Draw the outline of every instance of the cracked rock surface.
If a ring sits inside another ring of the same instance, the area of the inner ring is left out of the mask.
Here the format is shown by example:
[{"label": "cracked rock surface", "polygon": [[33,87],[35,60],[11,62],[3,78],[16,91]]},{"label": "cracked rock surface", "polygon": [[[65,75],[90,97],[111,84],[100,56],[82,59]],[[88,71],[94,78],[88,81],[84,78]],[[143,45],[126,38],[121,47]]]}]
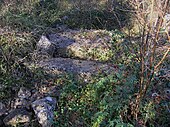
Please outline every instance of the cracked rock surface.
[{"label": "cracked rock surface", "polygon": [[67,58],[52,58],[47,60],[41,61],[37,64],[40,68],[41,67],[48,72],[57,74],[64,73],[72,73],[74,75],[87,80],[91,80],[89,78],[92,76],[100,73],[105,74],[107,75],[115,72],[116,70],[112,64],[104,64],[99,62],[86,60],[79,60]]},{"label": "cracked rock surface", "polygon": [[[116,72],[117,70],[114,65],[109,63],[109,61],[112,57],[112,53],[110,41],[111,37],[110,33],[104,30],[77,30],[65,29],[57,33],[54,33],[46,35],[42,35],[36,45],[36,49],[32,55],[32,60],[24,63],[29,69],[42,68],[39,70],[46,72],[47,75],[51,77],[59,76],[61,74],[70,74],[74,76],[78,81],[82,81],[86,84],[93,80],[93,76],[100,74],[105,76]],[[43,127],[51,127],[53,123],[54,119],[54,112],[57,108],[57,100],[62,92],[62,86],[55,85],[48,82],[43,84],[42,82],[35,82],[30,88],[22,87],[18,90],[18,89],[14,90],[16,93],[14,97],[9,101],[9,108],[6,112],[6,105],[0,102],[0,118],[3,120],[0,120],[0,126],[16,126],[19,124],[26,126],[30,125],[30,122],[35,121],[37,125],[39,124]]]},{"label": "cracked rock surface", "polygon": [[109,43],[111,40],[111,34],[108,32],[104,30],[73,30],[67,29],[66,31],[57,33],[50,34],[46,36],[42,36],[37,44],[37,50],[42,52],[46,52],[46,53],[56,57],[70,57],[84,59],[102,61],[106,61],[110,60],[113,55],[113,53],[111,49],[111,44]]}]

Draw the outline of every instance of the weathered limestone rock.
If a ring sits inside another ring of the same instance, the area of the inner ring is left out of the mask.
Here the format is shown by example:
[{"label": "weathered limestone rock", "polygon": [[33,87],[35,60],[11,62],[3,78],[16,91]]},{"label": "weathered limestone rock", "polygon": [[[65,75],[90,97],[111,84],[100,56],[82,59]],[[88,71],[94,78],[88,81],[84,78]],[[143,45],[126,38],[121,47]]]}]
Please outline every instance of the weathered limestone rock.
[{"label": "weathered limestone rock", "polygon": [[40,40],[37,44],[37,50],[45,52],[54,56],[65,57],[71,57],[83,59],[94,60],[103,61],[107,61],[111,59],[113,55],[112,49],[111,48],[111,44],[109,43],[111,40],[112,36],[109,32],[102,30],[78,30],[80,31],[72,30],[69,29],[64,32],[60,32],[55,34],[50,34],[47,36],[42,36]]},{"label": "weathered limestone rock", "polygon": [[25,108],[30,109],[30,101],[27,100],[23,98],[15,98],[15,99],[12,104],[11,103],[12,108]]},{"label": "weathered limestone rock", "polygon": [[42,36],[36,46],[37,50],[38,51],[44,53],[48,53],[49,55],[53,55],[55,51],[55,49],[56,49],[54,44],[45,36]]},{"label": "weathered limestone rock", "polygon": [[[112,50],[111,49],[111,44],[109,43],[111,40],[111,34],[103,30],[86,30],[82,31],[72,31],[74,32],[69,31],[59,35],[63,36],[67,36],[65,37],[74,39],[75,43],[70,44],[72,45],[65,46],[65,49],[59,45],[59,47],[57,44],[57,52],[62,56],[66,55],[65,56],[69,57],[69,56],[77,58],[92,60],[105,61],[107,61],[112,58],[113,54]],[[49,39],[53,40],[54,37],[49,36]],[[66,52],[63,52],[64,51]]]},{"label": "weathered limestone rock", "polygon": [[37,64],[38,66],[43,68],[51,73],[54,73],[58,74],[66,72],[66,73],[70,73],[76,76],[78,76],[78,78],[82,78],[85,81],[91,80],[90,79],[92,75],[101,74],[110,74],[115,72],[116,70],[113,65],[109,64],[105,64],[93,61],[83,60],[78,60],[67,58],[54,58],[52,59],[41,61]]},{"label": "weathered limestone rock", "polygon": [[23,108],[30,109],[31,105],[30,98],[31,98],[31,94],[30,90],[25,87],[21,87],[18,92],[18,94],[17,92],[18,97],[15,97],[10,103],[10,105],[12,109],[19,108]]},{"label": "weathered limestone rock", "polygon": [[32,107],[34,111],[36,116],[37,116],[38,120],[42,127],[51,127],[53,119],[54,119],[54,112],[56,105],[56,99],[51,97],[45,97],[45,98],[38,100],[37,100],[32,103]]},{"label": "weathered limestone rock", "polygon": [[69,46],[74,44],[75,42],[75,40],[67,37],[63,35],[57,34],[50,34],[49,36],[48,34],[49,41],[55,45],[56,47],[56,49],[54,55],[61,56],[67,57],[66,56],[68,55],[70,55],[66,53],[68,53],[68,49],[67,49]]},{"label": "weathered limestone rock", "polygon": [[3,121],[5,125],[17,126],[15,125],[19,124],[24,123],[29,123],[30,121],[30,116],[31,114],[24,109],[15,109],[13,110],[5,117]]},{"label": "weathered limestone rock", "polygon": [[31,92],[26,88],[25,87],[21,87],[18,93],[18,97],[23,99],[27,99],[31,96]]}]

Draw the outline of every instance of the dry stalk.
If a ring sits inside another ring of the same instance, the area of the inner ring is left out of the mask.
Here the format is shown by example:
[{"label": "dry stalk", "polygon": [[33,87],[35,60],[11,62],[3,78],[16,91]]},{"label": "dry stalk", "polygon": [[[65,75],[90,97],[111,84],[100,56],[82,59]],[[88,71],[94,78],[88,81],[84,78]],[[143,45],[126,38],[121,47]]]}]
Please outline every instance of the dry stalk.
[{"label": "dry stalk", "polygon": [[[156,61],[155,60],[155,53],[159,39],[159,35],[164,19],[163,19],[166,14],[166,13],[169,3],[170,0],[164,0],[162,6],[159,5],[156,0],[146,0],[143,1],[139,0],[135,0],[134,2],[136,7],[137,11],[136,10],[137,19],[141,25],[141,26],[143,29],[143,31],[141,35],[140,54],[141,67],[140,82],[140,88],[136,98],[134,112],[133,110],[133,115],[136,120],[138,120],[138,116],[140,108],[140,104],[143,98],[146,94],[147,90],[150,85],[153,78],[153,75],[155,71],[155,69],[157,69],[164,60],[168,54],[170,49],[169,47],[168,49],[162,58],[155,67],[154,64]],[[157,21],[155,21],[154,16],[154,12],[155,10],[159,11],[158,17]],[[150,2],[150,7],[148,7],[148,1]],[[149,54],[145,53],[150,50]],[[156,25],[154,28],[153,24],[157,24]],[[149,20],[146,18],[150,17],[150,19]]]}]

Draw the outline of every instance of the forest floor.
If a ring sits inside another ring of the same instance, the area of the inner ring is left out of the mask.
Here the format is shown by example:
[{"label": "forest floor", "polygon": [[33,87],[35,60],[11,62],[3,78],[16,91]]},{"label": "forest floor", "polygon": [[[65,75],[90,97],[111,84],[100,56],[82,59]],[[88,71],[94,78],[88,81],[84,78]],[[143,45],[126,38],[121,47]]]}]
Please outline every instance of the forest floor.
[{"label": "forest floor", "polygon": [[[159,70],[155,72],[154,77],[144,99],[142,100],[138,120],[134,119],[131,113],[132,106],[135,101],[137,93],[139,89],[140,75],[140,61],[139,56],[140,44],[140,36],[138,35],[135,27],[128,28],[132,25],[129,13],[118,10],[109,11],[100,3],[92,5],[87,5],[81,10],[74,8],[72,3],[54,1],[47,0],[39,2],[8,2],[0,1],[1,12],[0,13],[0,106],[0,126],[37,126],[49,127],[47,126],[65,127],[122,127],[126,126],[131,127],[149,126],[168,127],[170,124],[170,63],[170,55],[167,55]],[[156,60],[159,62],[169,47],[169,43],[163,35],[160,45],[156,49]],[[129,28],[132,32],[130,38],[128,32]],[[99,8],[94,10],[94,6]]]}]

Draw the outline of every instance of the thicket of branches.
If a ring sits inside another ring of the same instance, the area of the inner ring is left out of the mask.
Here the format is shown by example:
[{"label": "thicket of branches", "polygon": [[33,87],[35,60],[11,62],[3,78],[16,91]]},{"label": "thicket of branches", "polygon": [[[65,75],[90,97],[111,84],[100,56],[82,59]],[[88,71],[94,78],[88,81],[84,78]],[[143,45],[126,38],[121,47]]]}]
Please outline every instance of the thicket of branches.
[{"label": "thicket of branches", "polygon": [[[121,116],[121,122],[129,122],[133,124],[135,122],[139,123],[141,115],[141,107],[144,107],[144,100],[148,92],[150,87],[155,79],[155,76],[162,67],[162,65],[169,55],[170,47],[167,48],[161,52],[156,52],[158,48],[165,44],[170,44],[170,0],[42,0],[38,1],[16,0],[2,0],[2,3],[0,0],[0,7],[2,7],[0,14],[0,26],[10,27],[15,29],[0,35],[0,62],[1,66],[0,71],[1,76],[0,79],[0,84],[11,84],[12,79],[14,79],[13,72],[17,70],[17,73],[21,73],[19,68],[20,66],[16,61],[17,56],[25,58],[30,55],[38,38],[45,32],[50,29],[54,29],[50,26],[58,24],[66,24],[71,28],[104,29],[114,30],[112,29],[115,28],[122,32],[113,33],[114,46],[116,54],[119,59],[113,60],[116,64],[124,60],[121,56],[121,53],[133,56],[135,54],[136,59],[132,59],[131,63],[126,62],[127,64],[136,63],[140,64],[140,69],[135,66],[129,72],[140,70],[139,72],[135,73],[138,78],[137,86],[138,90],[137,94],[133,93],[135,95],[135,99],[130,102],[130,113],[126,116],[121,114],[122,110],[123,104],[118,108],[120,101],[114,98],[121,95],[115,95],[110,87],[111,85],[106,82],[106,86],[100,82],[104,87],[109,88],[104,91],[101,90],[109,95],[114,102],[108,102],[106,104],[107,109],[109,112],[100,111],[102,118],[99,122],[103,122],[108,116],[116,120],[109,108],[114,109],[116,113],[114,115]],[[119,84],[118,87],[127,88],[121,86],[126,85],[121,76],[117,76],[112,79],[116,85]],[[136,50],[133,52],[125,50],[127,53],[123,50],[124,43],[117,45],[118,39],[127,40],[127,42],[132,42],[129,45],[125,44],[129,49]],[[115,103],[117,104],[114,108],[109,106],[110,103],[114,105]],[[134,84],[131,84],[127,87],[133,87]],[[144,121],[143,125],[146,125],[147,120]],[[83,105],[88,106],[88,101]],[[84,112],[88,111],[84,107]],[[25,39],[16,40],[19,38],[23,38]],[[125,97],[120,99],[125,100]],[[126,38],[123,37],[125,33]],[[6,96],[4,93],[2,97]],[[18,48],[15,44],[19,45]],[[113,28],[112,25],[116,25]],[[135,41],[134,38],[138,38]],[[90,120],[91,116],[88,116]],[[127,117],[127,121],[124,117]],[[33,40],[34,44],[31,43]],[[95,87],[99,88],[93,84]],[[105,105],[105,100],[103,102]]]},{"label": "thicket of branches", "polygon": [[[170,46],[165,52],[162,57],[160,61],[157,61],[156,57],[156,48],[157,48],[161,45],[161,41],[162,37],[166,38],[170,43],[170,38],[169,34],[170,30],[167,25],[168,25],[166,20],[165,17],[168,11],[170,1],[168,0],[133,0],[132,2],[131,0],[133,6],[135,10],[135,14],[138,24],[140,31],[140,37],[141,37],[139,42],[140,50],[140,70],[141,68],[140,77],[140,83],[139,91],[136,98],[135,106],[133,111],[135,119],[137,120],[138,118],[139,109],[140,103],[145,96],[147,92],[147,90],[151,83],[154,77],[155,72],[157,72],[161,64],[167,56],[170,50]],[[164,34],[165,36],[162,35]]]}]

